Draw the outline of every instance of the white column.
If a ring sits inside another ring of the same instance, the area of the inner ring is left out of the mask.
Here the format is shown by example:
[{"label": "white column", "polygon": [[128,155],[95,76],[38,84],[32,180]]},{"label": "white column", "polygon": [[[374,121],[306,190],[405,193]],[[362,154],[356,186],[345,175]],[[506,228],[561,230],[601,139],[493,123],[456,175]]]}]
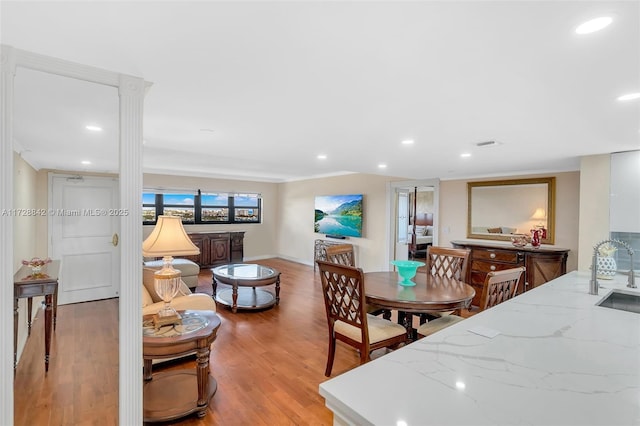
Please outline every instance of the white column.
[{"label": "white column", "polygon": [[5,213],[13,208],[13,145],[12,141],[13,91],[13,82],[15,74],[15,57],[13,47],[2,45],[0,49],[0,117],[0,267],[0,424],[9,425],[14,423],[13,374],[13,338],[14,334],[13,325],[13,303],[14,299],[13,280],[13,219],[11,215]]},{"label": "white column", "polygon": [[120,104],[120,208],[128,210],[129,215],[121,217],[121,276],[119,311],[119,423],[123,425],[134,424],[142,424],[143,413],[142,378],[142,298],[141,290],[142,270],[142,209],[141,205],[142,183],[142,140],[143,102],[145,85],[143,79],[121,75],[119,88]]}]

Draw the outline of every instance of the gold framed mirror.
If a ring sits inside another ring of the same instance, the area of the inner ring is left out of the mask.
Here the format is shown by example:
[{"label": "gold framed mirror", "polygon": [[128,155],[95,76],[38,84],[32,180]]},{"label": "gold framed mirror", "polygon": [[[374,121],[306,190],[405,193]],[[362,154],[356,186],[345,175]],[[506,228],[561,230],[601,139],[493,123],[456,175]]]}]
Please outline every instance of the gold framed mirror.
[{"label": "gold framed mirror", "polygon": [[538,178],[519,179],[473,182],[467,182],[468,196],[468,207],[467,238],[510,241],[513,234],[521,234],[530,235],[532,229],[542,227],[546,229],[546,238],[541,239],[542,244],[554,244],[555,234],[555,177]]}]

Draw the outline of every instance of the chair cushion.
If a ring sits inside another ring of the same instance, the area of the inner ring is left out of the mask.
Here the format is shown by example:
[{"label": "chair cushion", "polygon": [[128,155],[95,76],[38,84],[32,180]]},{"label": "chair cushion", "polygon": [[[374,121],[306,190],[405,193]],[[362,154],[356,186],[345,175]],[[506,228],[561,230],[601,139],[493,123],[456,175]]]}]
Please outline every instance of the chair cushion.
[{"label": "chair cushion", "polygon": [[[172,300],[171,305],[175,310],[207,310],[216,312],[216,304],[210,296],[202,293],[196,293],[185,296],[177,297]],[[157,302],[159,303],[154,303],[147,306],[143,307],[143,315],[154,314],[164,307],[164,302]]]},{"label": "chair cushion", "polygon": [[[162,301],[162,299],[156,292],[154,282],[154,273],[158,270],[144,267],[143,270],[143,285],[151,299],[154,303]],[[191,294],[191,292],[185,283],[181,281],[180,286],[176,295],[176,297],[183,296]],[[144,302],[144,292],[143,294],[143,304]]]},{"label": "chair cushion", "polygon": [[[177,258],[172,260],[172,265],[174,269],[180,270],[183,276],[197,276],[200,272],[200,267],[194,262],[187,259]],[[163,260],[145,261],[143,266],[158,269],[163,266]]]},{"label": "chair cushion", "polygon": [[[367,320],[369,331],[369,339],[370,343],[374,343],[404,334],[407,332],[404,327],[391,321],[382,318],[367,314]],[[336,321],[334,325],[335,332],[338,333],[358,342],[361,342],[361,334],[360,329],[356,327],[341,321]]]},{"label": "chair cushion", "polygon": [[154,302],[149,293],[144,285],[142,287],[142,306],[143,308],[154,303]]},{"label": "chair cushion", "polygon": [[450,326],[465,319],[464,318],[456,315],[446,315],[441,317],[427,322],[428,323],[423,324],[417,329],[417,333],[423,336],[428,336],[434,333]]}]

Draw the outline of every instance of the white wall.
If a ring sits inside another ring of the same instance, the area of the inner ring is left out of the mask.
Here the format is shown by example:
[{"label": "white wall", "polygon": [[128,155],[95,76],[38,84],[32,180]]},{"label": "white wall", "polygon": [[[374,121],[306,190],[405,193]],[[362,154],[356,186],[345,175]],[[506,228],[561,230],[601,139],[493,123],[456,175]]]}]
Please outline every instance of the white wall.
[{"label": "white wall", "polygon": [[581,158],[580,186],[579,249],[578,270],[588,270],[591,265],[593,248],[598,242],[609,237],[610,157],[609,153],[604,155],[590,156]]},{"label": "white wall", "polygon": [[[42,240],[46,242],[47,236],[38,233],[36,216],[16,214],[14,218],[14,274],[20,268],[22,260],[34,257],[46,257],[48,253],[37,251],[37,241]],[[20,211],[38,208],[37,172],[18,155],[14,153],[14,209]],[[21,298],[18,304],[19,321],[18,326],[18,341],[17,350],[19,359],[27,339],[27,298]],[[42,297],[35,297],[33,301],[33,307],[32,318],[37,313]]]},{"label": "white wall", "polygon": [[379,270],[387,270],[387,249],[389,242],[387,236],[388,221],[387,184],[400,179],[368,174],[352,174],[340,176],[284,183],[280,184],[279,199],[279,219],[277,245],[278,253],[284,258],[311,265],[313,264],[315,239],[325,239],[324,234],[314,233],[313,225],[314,217],[314,203],[316,195],[347,194],[363,193],[363,238],[349,238],[346,242],[354,245],[357,265],[366,271]]},{"label": "white wall", "polygon": [[[245,231],[244,238],[244,260],[256,260],[261,258],[276,257],[278,253],[276,244],[278,220],[278,195],[279,185],[274,183],[192,177],[152,174],[143,174],[143,185],[144,189],[151,188],[182,189],[193,191],[199,189],[203,191],[238,192],[244,192],[261,193],[263,198],[262,211],[263,223],[255,224],[224,224],[202,225],[185,225],[185,230],[189,232],[234,231]],[[153,230],[154,225],[144,225],[143,230],[143,241]]]},{"label": "white wall", "polygon": [[[522,175],[501,177],[501,179],[513,179],[556,176],[556,199],[555,246],[570,249],[569,256],[567,262],[567,271],[578,269],[578,229],[580,182],[580,172],[565,172],[548,175]],[[495,180],[495,177],[490,179],[440,181],[440,216],[439,239],[440,245],[448,246],[452,240],[464,240],[467,236],[467,210],[468,206],[467,187],[467,181],[478,181]]]}]

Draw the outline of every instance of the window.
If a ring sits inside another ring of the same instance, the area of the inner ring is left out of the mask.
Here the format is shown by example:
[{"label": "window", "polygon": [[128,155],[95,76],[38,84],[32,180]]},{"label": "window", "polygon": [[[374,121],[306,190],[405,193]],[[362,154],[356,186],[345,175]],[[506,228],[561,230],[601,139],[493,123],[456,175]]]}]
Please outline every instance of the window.
[{"label": "window", "polygon": [[152,193],[144,192],[142,199],[143,207],[142,211],[143,217],[143,224],[156,224],[156,194]]},{"label": "window", "polygon": [[200,194],[201,212],[201,223],[229,223],[229,198],[228,194]]},{"label": "window", "polygon": [[163,200],[163,215],[180,216],[183,223],[195,223],[195,199],[196,195],[192,194],[162,194]]},{"label": "window", "polygon": [[256,194],[237,194],[233,197],[234,215],[235,222],[254,223],[260,222],[260,197]]},{"label": "window", "polygon": [[235,194],[219,193],[203,193],[199,190],[193,193],[183,192],[169,192],[157,193],[150,191],[145,191],[142,196],[143,214],[143,224],[155,224],[159,215],[167,215],[180,216],[184,224],[243,223],[261,223],[261,195],[254,193]]}]

